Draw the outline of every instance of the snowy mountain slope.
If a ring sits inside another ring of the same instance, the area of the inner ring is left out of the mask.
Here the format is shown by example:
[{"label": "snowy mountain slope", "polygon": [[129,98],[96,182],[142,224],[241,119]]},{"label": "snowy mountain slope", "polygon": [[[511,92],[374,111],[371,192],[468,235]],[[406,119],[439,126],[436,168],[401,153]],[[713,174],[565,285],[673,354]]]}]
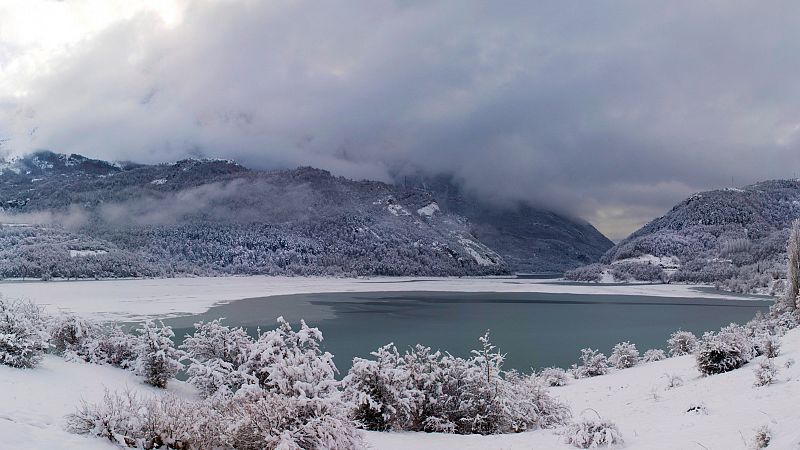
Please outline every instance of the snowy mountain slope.
[{"label": "snowy mountain slope", "polygon": [[466,217],[470,221],[472,234],[499,253],[514,272],[561,272],[583,265],[599,261],[600,257],[613,246],[612,242],[590,224],[582,220],[524,204],[508,205],[502,207],[494,206],[464,192],[449,177],[433,177],[405,178],[404,183],[431,191],[436,199],[438,206]]},{"label": "snowy mountain slope", "polygon": [[800,180],[775,180],[762,182],[739,189],[722,189],[694,194],[673,208],[663,216],[652,221],[610,249],[602,258],[602,262],[608,264],[630,263],[626,270],[636,275],[638,271],[655,278],[653,271],[640,270],[647,265],[658,266],[672,281],[717,282],[730,289],[743,292],[779,290],[780,286],[774,285],[774,280],[781,278],[784,270],[785,244],[791,222],[800,217]]},{"label": "snowy mountain slope", "polygon": [[370,181],[353,181],[313,168],[268,172],[250,170],[233,162],[221,160],[186,160],[171,164],[154,165],[118,164],[40,151],[25,158],[7,162],[0,174],[0,204],[4,208],[2,221],[26,226],[0,226],[0,276],[41,278],[62,277],[171,276],[176,274],[367,275],[484,275],[508,273],[504,259],[474,236],[467,218],[437,208],[431,193]]}]

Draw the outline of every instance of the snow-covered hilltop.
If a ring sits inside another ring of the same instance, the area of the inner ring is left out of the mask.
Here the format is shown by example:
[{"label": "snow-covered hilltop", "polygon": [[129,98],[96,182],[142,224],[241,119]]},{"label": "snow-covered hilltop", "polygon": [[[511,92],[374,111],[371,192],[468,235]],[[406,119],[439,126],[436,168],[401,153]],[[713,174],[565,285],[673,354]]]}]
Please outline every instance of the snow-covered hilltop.
[{"label": "snow-covered hilltop", "polygon": [[773,180],[755,184],[739,189],[722,189],[694,194],[670,210],[667,214],[652,221],[606,252],[601,261],[602,265],[587,266],[568,275],[576,279],[600,279],[603,273],[613,274],[616,279],[661,280],[700,283],[718,283],[724,288],[741,292],[781,292],[782,284],[774,282],[785,276],[785,248],[791,222],[800,217],[800,180]]}]

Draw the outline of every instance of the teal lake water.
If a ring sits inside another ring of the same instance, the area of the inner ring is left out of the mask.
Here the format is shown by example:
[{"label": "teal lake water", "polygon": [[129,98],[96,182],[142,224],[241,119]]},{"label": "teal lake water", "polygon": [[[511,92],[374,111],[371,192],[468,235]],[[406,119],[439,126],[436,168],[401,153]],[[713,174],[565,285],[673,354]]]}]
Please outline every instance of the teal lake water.
[{"label": "teal lake water", "polygon": [[525,371],[554,365],[566,368],[577,360],[581,348],[593,346],[608,354],[615,343],[627,340],[635,343],[641,352],[650,348],[664,348],[667,337],[678,328],[699,334],[733,322],[743,323],[752,318],[757,311],[766,311],[772,300],[745,300],[609,295],[534,293],[371,292],[367,293],[335,293],[301,294],[242,300],[214,307],[203,314],[166,320],[180,338],[193,331],[192,323],[224,317],[227,325],[244,327],[253,335],[258,328],[273,329],[278,315],[298,324],[301,318],[323,331],[325,349],[333,354],[339,371],[346,372],[355,356],[364,357],[381,345],[394,342],[400,350],[419,343],[460,356],[468,356],[470,349],[478,347],[477,337],[490,328],[493,342],[507,355],[506,367]]}]

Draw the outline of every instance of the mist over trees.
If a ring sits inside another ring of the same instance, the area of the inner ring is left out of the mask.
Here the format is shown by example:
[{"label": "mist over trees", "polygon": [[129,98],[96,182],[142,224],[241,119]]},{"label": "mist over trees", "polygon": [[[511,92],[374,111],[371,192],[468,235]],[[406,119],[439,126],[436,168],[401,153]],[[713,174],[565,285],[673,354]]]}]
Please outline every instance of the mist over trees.
[{"label": "mist over trees", "polygon": [[472,235],[470,223],[464,217],[440,210],[430,192],[369,181],[352,181],[312,168],[271,172],[251,171],[230,161],[190,160],[155,166],[123,165],[43,152],[0,168],[0,197],[2,204],[0,235],[0,276],[8,278],[65,278],[243,274],[356,276],[361,275],[490,275],[510,272],[503,258]]}]

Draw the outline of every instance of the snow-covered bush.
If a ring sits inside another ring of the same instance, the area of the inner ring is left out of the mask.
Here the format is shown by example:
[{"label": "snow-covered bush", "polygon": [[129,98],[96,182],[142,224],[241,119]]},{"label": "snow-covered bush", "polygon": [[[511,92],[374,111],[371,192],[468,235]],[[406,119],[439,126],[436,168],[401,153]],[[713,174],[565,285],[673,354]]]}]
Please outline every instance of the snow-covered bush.
[{"label": "snow-covered bush", "polygon": [[773,383],[778,372],[778,368],[774,363],[772,359],[766,358],[761,361],[754,371],[756,379],[754,382],[754,386],[759,387],[766,386]]},{"label": "snow-covered bush", "polygon": [[773,358],[778,356],[780,352],[781,342],[779,337],[775,335],[765,334],[760,334],[755,337],[755,349],[757,354],[765,356],[768,358]]},{"label": "snow-covered bush", "polygon": [[695,354],[696,361],[698,368],[703,374],[708,375],[723,373],[739,368],[752,359],[754,355],[754,348],[743,327],[732,324],[721,329],[719,333],[708,332],[704,334],[697,347]]},{"label": "snow-covered bush", "polygon": [[361,449],[366,447],[359,432],[348,418],[345,406],[335,398],[288,396],[260,389],[244,388],[234,398],[223,402],[220,407],[224,422],[230,425],[219,441],[238,450],[264,450],[280,449],[292,450],[315,449]]},{"label": "snow-covered bush", "polygon": [[566,443],[578,448],[586,449],[591,448],[616,446],[624,443],[622,436],[615,423],[599,418],[597,419],[586,419],[569,425],[564,431],[564,439]]},{"label": "snow-covered bush", "polygon": [[388,344],[371,353],[375,360],[354,358],[353,365],[342,382],[344,389],[344,400],[351,405],[353,418],[359,426],[365,429],[381,431],[395,429],[402,430],[408,426],[411,406],[411,397],[408,374],[402,357],[393,344]]},{"label": "snow-covered bush", "polygon": [[49,325],[50,347],[53,351],[69,360],[78,360],[98,364],[108,364],[127,369],[133,368],[137,356],[139,341],[136,337],[124,332],[117,324],[107,325],[102,325],[96,322],[70,314],[64,314],[52,318]]},{"label": "snow-covered bush", "polygon": [[671,335],[667,342],[670,355],[673,356],[680,356],[693,353],[697,344],[697,338],[692,332],[678,330]]},{"label": "snow-covered bush", "polygon": [[68,359],[79,359],[87,361],[91,361],[95,343],[100,333],[100,326],[93,322],[68,313],[54,317],[50,326],[50,348],[58,354],[63,356]]},{"label": "snow-covered bush", "polygon": [[611,266],[611,272],[615,280],[632,281],[642,281],[663,282],[667,279],[663,270],[659,265],[630,261],[625,261]]},{"label": "snow-covered bush", "polygon": [[578,379],[597,376],[606,374],[609,370],[608,361],[605,355],[591,348],[586,348],[581,350],[581,364],[572,366],[572,372],[574,377]]},{"label": "snow-covered bush", "polygon": [[565,404],[551,396],[545,386],[534,376],[526,376],[513,372],[506,373],[503,392],[504,416],[508,418],[508,424],[498,432],[519,432],[539,428],[554,428],[567,424],[571,418],[571,411]]},{"label": "snow-covered bush", "polygon": [[156,326],[153,321],[146,321],[137,331],[139,335],[138,353],[135,367],[138,374],[144,377],[146,383],[156,387],[165,388],[169,380],[173,378],[183,366],[180,361],[183,355],[173,344],[174,333],[170,327],[163,324]]},{"label": "snow-covered bush", "polygon": [[66,431],[78,434],[91,435],[107,439],[121,446],[145,449],[163,448],[172,449],[201,449],[224,448],[220,439],[222,422],[219,418],[219,414],[205,403],[189,402],[170,395],[142,398],[129,391],[119,394],[106,391],[103,401],[96,404],[83,403],[76,411],[66,417]]},{"label": "snow-covered bush", "polygon": [[41,360],[43,353],[48,348],[47,340],[46,323],[40,308],[32,303],[18,300],[10,301],[0,298],[0,364],[18,368],[31,368],[36,366]]},{"label": "snow-covered bush", "polygon": [[539,372],[536,376],[537,379],[546,386],[554,387],[568,385],[568,375],[564,369],[556,367],[548,367]]},{"label": "snow-covered bush", "polygon": [[486,334],[480,338],[481,347],[473,352],[471,358],[465,359],[434,351],[419,344],[401,357],[392,344],[385,346],[373,353],[374,360],[356,359],[352,368],[343,381],[345,398],[350,405],[351,417],[364,428],[418,431],[433,431],[463,434],[486,434],[509,433],[564,424],[569,418],[569,410],[547,393],[546,387],[538,377],[503,371],[502,364],[505,356],[497,352]]},{"label": "snow-covered bush", "polygon": [[759,450],[767,447],[772,439],[772,431],[767,425],[763,425],[757,429],[751,443],[751,447],[755,450]]},{"label": "snow-covered bush", "polygon": [[125,369],[132,370],[136,368],[136,362],[139,357],[140,341],[137,336],[124,332],[119,325],[115,324],[104,327],[101,333],[98,337],[90,354],[94,359],[89,362],[107,364]]},{"label": "snow-covered bush", "polygon": [[618,369],[623,369],[632,367],[639,363],[639,353],[635,345],[629,342],[621,342],[623,343],[616,344],[613,349],[611,355],[608,360],[611,365]]},{"label": "snow-covered bush", "polygon": [[295,331],[283,317],[277,318],[278,328],[261,334],[256,342],[251,346],[247,359],[242,367],[247,374],[254,377],[260,387],[264,390],[288,397],[301,397],[305,398],[328,397],[338,394],[337,383],[334,377],[338,372],[333,362],[333,355],[322,351],[320,347],[323,337],[319,329],[309,327],[303,320],[299,330]]},{"label": "snow-covered bush", "polygon": [[651,362],[660,361],[666,359],[666,353],[661,349],[650,349],[645,351],[644,355],[642,357],[642,361],[647,362]]},{"label": "snow-covered bush", "polygon": [[255,380],[241,370],[242,365],[247,361],[253,341],[242,328],[232,328],[222,325],[220,320],[216,320],[206,323],[196,323],[194,334],[186,337],[181,347],[185,352],[190,362],[187,371],[187,381],[198,389],[201,395],[206,398],[217,394],[224,395],[230,395],[236,392],[244,385]]}]

